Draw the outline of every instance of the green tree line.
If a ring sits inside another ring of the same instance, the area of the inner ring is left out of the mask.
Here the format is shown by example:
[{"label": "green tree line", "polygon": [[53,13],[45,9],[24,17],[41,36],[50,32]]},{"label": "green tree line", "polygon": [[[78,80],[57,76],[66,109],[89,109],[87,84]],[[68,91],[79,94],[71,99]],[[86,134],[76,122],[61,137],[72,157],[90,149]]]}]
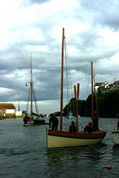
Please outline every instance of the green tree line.
[{"label": "green tree line", "polygon": [[[101,93],[96,93],[94,99],[94,110],[96,110],[99,116],[99,117],[108,118],[112,118],[116,117],[117,114],[119,114],[119,89],[114,89],[116,90],[113,90],[103,94]],[[91,105],[92,101],[92,97],[93,96],[89,95],[86,100],[78,100],[78,114],[81,116],[90,117],[92,112],[92,108]],[[75,100],[73,97],[68,104],[64,107],[64,115],[68,115],[67,114],[70,110],[75,116],[76,111],[75,110]]]}]

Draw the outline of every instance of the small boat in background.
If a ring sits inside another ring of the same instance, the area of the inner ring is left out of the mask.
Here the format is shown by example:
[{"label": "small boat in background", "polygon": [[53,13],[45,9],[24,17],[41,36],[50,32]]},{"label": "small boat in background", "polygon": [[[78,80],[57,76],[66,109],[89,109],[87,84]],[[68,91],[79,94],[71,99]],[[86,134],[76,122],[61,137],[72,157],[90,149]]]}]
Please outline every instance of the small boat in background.
[{"label": "small boat in background", "polygon": [[67,119],[76,119],[76,115],[75,117],[72,112],[68,112],[67,117]]},{"label": "small boat in background", "polygon": [[[37,108],[36,101],[33,94],[34,94],[33,86],[32,75],[32,56],[31,54],[30,67],[30,81],[28,82],[30,86],[29,94],[29,98],[27,107],[27,111],[23,114],[25,114],[23,119],[24,123],[25,126],[32,125],[41,125],[46,124],[45,121],[44,117],[40,114],[38,114],[38,110]],[[35,113],[33,110],[33,104],[35,105],[34,107],[35,109]],[[30,105],[30,109],[28,113],[28,105]]]}]

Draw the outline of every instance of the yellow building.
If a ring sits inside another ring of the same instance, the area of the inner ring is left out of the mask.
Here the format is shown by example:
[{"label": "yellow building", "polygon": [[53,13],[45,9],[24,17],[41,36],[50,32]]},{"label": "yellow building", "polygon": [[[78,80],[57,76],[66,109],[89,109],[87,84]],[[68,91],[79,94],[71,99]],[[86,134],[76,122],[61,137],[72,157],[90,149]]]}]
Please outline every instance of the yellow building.
[{"label": "yellow building", "polygon": [[3,118],[15,117],[16,115],[15,116],[16,110],[16,108],[14,104],[10,103],[0,103],[0,118],[4,119]]}]

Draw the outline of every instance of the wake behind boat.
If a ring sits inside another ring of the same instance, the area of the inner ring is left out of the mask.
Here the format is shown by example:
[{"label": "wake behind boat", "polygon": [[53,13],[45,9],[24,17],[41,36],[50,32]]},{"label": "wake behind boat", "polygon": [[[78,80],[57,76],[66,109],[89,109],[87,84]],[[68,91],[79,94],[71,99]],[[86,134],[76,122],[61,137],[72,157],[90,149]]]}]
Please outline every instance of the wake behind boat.
[{"label": "wake behind boat", "polygon": [[[60,130],[53,130],[49,129],[47,132],[47,146],[48,148],[63,147],[68,147],[81,146],[92,145],[100,143],[106,135],[106,131],[102,129],[97,128],[98,124],[99,123],[95,122],[94,112],[92,110],[92,119],[93,123],[92,126],[92,130],[88,130],[88,128],[87,127],[87,131],[78,131],[78,106],[79,88],[79,84],[77,84],[77,88],[75,85],[74,88],[75,101],[76,113],[76,127],[75,132],[68,131],[64,131],[62,130],[63,108],[63,92],[64,80],[63,76],[64,72],[64,42],[65,38],[64,33],[64,29],[63,27],[62,36],[62,49],[61,74],[61,90],[60,107]],[[92,103],[93,101],[93,89],[92,91]],[[93,80],[92,78],[91,83],[93,86]],[[94,74],[90,75],[93,76],[93,75]],[[91,67],[92,69],[92,64]],[[93,102],[92,105],[93,106]],[[91,108],[93,109],[93,107]]]}]

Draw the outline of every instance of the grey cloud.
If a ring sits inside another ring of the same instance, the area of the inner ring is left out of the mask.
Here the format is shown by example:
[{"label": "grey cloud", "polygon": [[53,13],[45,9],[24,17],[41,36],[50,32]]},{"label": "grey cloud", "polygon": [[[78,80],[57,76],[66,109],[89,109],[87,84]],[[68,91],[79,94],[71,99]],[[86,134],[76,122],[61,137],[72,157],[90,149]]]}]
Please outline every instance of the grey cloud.
[{"label": "grey cloud", "polygon": [[107,26],[108,26],[115,29],[115,30],[119,28],[119,20],[118,22],[119,16],[118,12],[119,6],[119,2],[117,1],[112,0],[108,0],[108,4],[106,1],[98,0],[94,1],[90,0],[84,0],[86,1],[81,0],[81,4],[83,8],[84,8],[86,12],[87,10],[87,15],[89,11],[89,15],[90,19],[92,16],[93,20],[93,23],[99,25],[97,24],[101,24]]},{"label": "grey cloud", "polygon": [[[0,51],[1,54],[0,59],[0,87],[8,88],[12,90],[13,92],[1,97],[1,101],[15,100],[28,100],[28,91],[29,87],[24,85],[29,81],[29,74],[30,60],[29,51],[26,50],[27,45],[31,45],[34,49],[38,47],[48,45],[48,52],[41,51],[30,51],[34,54],[32,55],[33,65],[33,76],[34,88],[36,95],[37,100],[55,99],[59,99],[60,87],[60,79],[61,49],[61,43],[55,41],[53,34],[52,35],[53,28],[59,25],[57,20],[60,14],[56,15],[52,14],[56,17],[45,20],[47,15],[42,16],[45,17],[43,20],[41,19],[34,22],[33,26],[40,29],[45,37],[43,41],[39,41],[36,39],[31,40],[25,39],[12,43],[8,49],[4,51]],[[100,40],[100,36],[98,36],[97,31],[98,27],[103,28],[104,24],[111,28],[118,30],[119,21],[118,23],[118,12],[119,2],[110,0],[108,2],[100,0],[92,1],[94,0],[80,0],[81,7],[77,8],[73,15],[71,17],[80,20],[85,23],[89,23],[92,28],[90,31],[86,30],[87,31],[81,32],[77,31],[74,38],[70,38],[69,45],[76,47],[77,51],[79,52],[79,56],[75,57],[75,56],[69,57],[71,74],[74,70],[76,74],[78,79],[82,79],[81,73],[85,77],[90,76],[90,62],[93,61],[95,66],[95,73],[101,75],[98,75],[98,79],[102,79],[102,75],[107,76],[108,73],[114,71],[106,67],[102,67],[107,59],[110,60],[112,56],[116,53],[117,49],[107,49],[106,46],[104,50],[100,45],[97,49],[97,41]],[[48,0],[45,1],[41,0],[30,0],[29,3],[36,3],[40,4],[41,3],[48,2]],[[13,74],[13,78],[5,78],[5,75]],[[81,94],[83,97],[87,95],[87,93],[84,94],[84,89]],[[70,17],[68,16],[63,18],[66,19]],[[75,80],[74,76],[70,77]],[[84,85],[83,82],[82,80],[82,85]],[[89,81],[86,82],[89,83]]]}]

